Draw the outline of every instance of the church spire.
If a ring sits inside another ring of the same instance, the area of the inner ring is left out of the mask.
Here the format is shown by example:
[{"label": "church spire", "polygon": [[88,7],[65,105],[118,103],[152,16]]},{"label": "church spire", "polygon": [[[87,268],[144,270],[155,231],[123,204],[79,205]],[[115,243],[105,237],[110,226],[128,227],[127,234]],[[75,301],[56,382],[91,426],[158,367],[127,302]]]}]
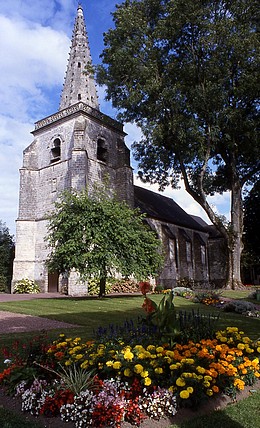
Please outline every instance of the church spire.
[{"label": "church spire", "polygon": [[82,102],[96,109],[99,109],[99,104],[96,90],[94,77],[91,70],[92,66],[92,61],[89,46],[88,38],[85,25],[82,6],[78,5],[76,20],[75,21],[70,52],[63,90],[62,92],[60,106],[59,110],[69,107],[81,101]]}]

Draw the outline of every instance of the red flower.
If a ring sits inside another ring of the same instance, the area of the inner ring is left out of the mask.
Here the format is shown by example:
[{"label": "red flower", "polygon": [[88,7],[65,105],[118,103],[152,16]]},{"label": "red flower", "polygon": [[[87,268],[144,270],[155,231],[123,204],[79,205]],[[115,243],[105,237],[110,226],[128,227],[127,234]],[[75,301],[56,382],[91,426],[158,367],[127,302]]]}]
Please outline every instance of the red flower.
[{"label": "red flower", "polygon": [[150,289],[151,287],[149,282],[140,282],[139,284],[140,290],[143,295],[146,295],[147,292],[151,290]]},{"label": "red flower", "polygon": [[145,310],[147,313],[151,313],[155,312],[156,308],[154,302],[150,299],[146,297],[142,306]]}]

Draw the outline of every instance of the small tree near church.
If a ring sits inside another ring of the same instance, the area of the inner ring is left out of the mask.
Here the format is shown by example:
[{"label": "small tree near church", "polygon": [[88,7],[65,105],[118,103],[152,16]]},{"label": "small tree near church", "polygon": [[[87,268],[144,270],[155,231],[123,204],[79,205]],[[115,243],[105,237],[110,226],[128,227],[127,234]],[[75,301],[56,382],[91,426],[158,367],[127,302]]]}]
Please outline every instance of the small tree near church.
[{"label": "small tree near church", "polygon": [[145,217],[137,210],[133,210],[124,202],[120,202],[113,197],[107,197],[104,192],[98,192],[90,197],[85,189],[79,193],[66,191],[55,204],[55,209],[49,220],[48,235],[46,239],[49,243],[50,251],[47,264],[50,271],[57,271],[61,273],[68,273],[74,269],[79,275],[81,280],[86,281],[92,277],[98,278],[100,289],[99,293],[100,297],[104,295],[107,278],[117,272],[126,277],[133,275],[137,280],[157,276],[163,261],[160,242],[156,235],[145,222]]}]

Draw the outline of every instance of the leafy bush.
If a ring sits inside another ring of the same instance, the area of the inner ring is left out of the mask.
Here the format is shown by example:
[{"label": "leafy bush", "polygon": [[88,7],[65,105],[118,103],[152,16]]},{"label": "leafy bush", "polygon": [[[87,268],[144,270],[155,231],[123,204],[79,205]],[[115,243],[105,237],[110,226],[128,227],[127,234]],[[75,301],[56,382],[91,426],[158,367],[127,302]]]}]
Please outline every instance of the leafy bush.
[{"label": "leafy bush", "polygon": [[229,302],[228,302],[224,305],[223,310],[227,312],[235,312],[241,314],[248,312],[252,312],[256,310],[256,308],[254,304],[253,303],[241,300],[233,300]]},{"label": "leafy bush", "polygon": [[17,281],[14,287],[13,292],[17,294],[25,294],[40,293],[41,291],[41,290],[38,284],[34,281],[27,278]]},{"label": "leafy bush", "polygon": [[0,293],[6,293],[8,290],[8,280],[6,276],[0,274]]},{"label": "leafy bush", "polygon": [[174,295],[187,298],[190,298],[194,296],[194,292],[191,288],[185,287],[178,286],[180,287],[176,287],[173,289]]},{"label": "leafy bush", "polygon": [[156,285],[154,289],[154,293],[158,293],[158,294],[162,293],[164,289],[163,286],[162,286],[158,284],[159,285]]},{"label": "leafy bush", "polygon": [[196,291],[194,298],[193,297],[193,302],[198,303],[202,303],[208,305],[216,305],[220,303],[221,297],[221,292],[213,290],[202,290],[197,292]]}]

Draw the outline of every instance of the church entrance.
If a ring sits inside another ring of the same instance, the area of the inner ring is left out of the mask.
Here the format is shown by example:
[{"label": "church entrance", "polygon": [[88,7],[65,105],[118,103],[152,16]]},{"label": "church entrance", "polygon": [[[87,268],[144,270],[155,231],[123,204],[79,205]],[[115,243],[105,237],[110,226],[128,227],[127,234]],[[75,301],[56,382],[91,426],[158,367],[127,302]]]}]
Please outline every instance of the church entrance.
[{"label": "church entrance", "polygon": [[56,273],[48,273],[48,292],[51,293],[55,293],[59,292],[59,276],[58,272],[54,272]]}]

